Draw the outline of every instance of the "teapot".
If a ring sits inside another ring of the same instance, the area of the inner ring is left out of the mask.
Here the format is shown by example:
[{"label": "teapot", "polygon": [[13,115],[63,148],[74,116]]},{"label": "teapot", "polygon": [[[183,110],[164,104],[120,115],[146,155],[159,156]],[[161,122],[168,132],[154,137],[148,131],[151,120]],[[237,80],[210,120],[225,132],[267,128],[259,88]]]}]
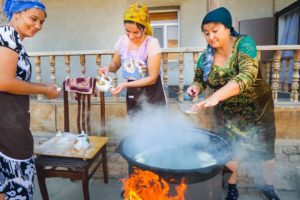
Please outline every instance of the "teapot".
[{"label": "teapot", "polygon": [[73,147],[78,151],[80,151],[80,150],[89,148],[90,144],[89,143],[88,135],[83,132],[85,131],[82,131],[81,134],[77,135],[76,138],[76,142]]},{"label": "teapot", "polygon": [[98,91],[104,92],[108,92],[109,90],[112,86],[112,80],[109,76],[105,76],[103,73],[99,78],[98,76],[98,80],[96,82],[96,87]]}]

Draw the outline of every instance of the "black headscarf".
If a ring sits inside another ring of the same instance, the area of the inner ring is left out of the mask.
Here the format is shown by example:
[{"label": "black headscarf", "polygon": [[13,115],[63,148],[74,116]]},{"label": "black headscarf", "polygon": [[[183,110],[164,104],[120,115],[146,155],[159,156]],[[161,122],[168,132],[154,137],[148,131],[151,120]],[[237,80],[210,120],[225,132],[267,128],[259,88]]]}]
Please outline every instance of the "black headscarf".
[{"label": "black headscarf", "polygon": [[207,13],[202,22],[201,28],[203,28],[203,24],[204,25],[211,22],[217,22],[221,23],[230,30],[231,35],[234,36],[239,36],[239,33],[235,31],[235,30],[232,26],[232,18],[230,13],[229,10],[224,7],[220,7],[218,8],[213,10]]},{"label": "black headscarf", "polygon": [[[230,29],[230,35],[231,35],[236,37],[240,35],[232,26],[232,18],[230,13],[227,9],[223,7],[219,7],[219,8],[213,10],[207,13],[202,22],[201,28],[203,29],[203,25],[213,22],[218,23],[222,23],[226,28]],[[210,73],[213,62],[215,51],[216,50],[209,45],[208,45],[204,54],[203,61],[203,67],[202,65],[203,71],[203,80],[205,83],[208,79],[209,73]]]}]

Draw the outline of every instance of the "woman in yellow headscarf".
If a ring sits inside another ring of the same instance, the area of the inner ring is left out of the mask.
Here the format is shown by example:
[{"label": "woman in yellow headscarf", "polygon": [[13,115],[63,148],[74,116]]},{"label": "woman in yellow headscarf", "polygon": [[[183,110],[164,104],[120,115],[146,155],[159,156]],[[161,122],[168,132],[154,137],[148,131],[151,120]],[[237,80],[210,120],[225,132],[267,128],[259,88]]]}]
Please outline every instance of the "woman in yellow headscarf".
[{"label": "woman in yellow headscarf", "polygon": [[142,100],[146,100],[146,102],[150,104],[166,106],[166,100],[160,74],[161,52],[160,46],[158,40],[152,37],[152,28],[150,24],[148,8],[145,5],[136,3],[131,5],[124,13],[124,28],[126,34],[120,37],[115,45],[115,52],[112,61],[109,65],[102,67],[99,71],[99,75],[103,74],[106,76],[108,72],[116,72],[122,65],[122,74],[125,79],[127,79],[127,82],[121,83],[115,88],[111,88],[111,95],[118,95],[122,90],[127,89],[126,101],[128,114],[134,113],[142,109]]},{"label": "woman in yellow headscarf", "polygon": [[153,31],[151,25],[150,25],[148,8],[144,5],[140,4],[132,4],[125,12],[124,17],[124,21],[127,22],[134,22],[145,27],[145,31],[146,35],[150,35],[151,36]]}]

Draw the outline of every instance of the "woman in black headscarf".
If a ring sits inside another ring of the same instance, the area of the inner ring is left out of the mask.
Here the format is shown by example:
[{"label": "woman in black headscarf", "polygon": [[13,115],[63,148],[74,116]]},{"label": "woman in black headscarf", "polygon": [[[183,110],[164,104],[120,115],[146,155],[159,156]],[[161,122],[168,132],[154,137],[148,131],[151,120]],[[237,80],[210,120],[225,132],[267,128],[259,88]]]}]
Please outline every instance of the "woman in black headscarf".
[{"label": "woman in black headscarf", "polygon": [[193,109],[198,110],[207,107],[211,107],[215,106],[221,123],[219,128],[223,130],[232,143],[234,151],[233,158],[226,166],[233,172],[228,181],[229,185],[229,189],[226,200],[235,200],[238,198],[237,181],[237,172],[239,163],[244,160],[257,161],[261,161],[265,182],[261,189],[269,200],[279,200],[274,190],[273,182],[275,159],[274,148],[276,129],[275,129],[274,106],[271,89],[262,78],[258,65],[256,44],[250,36],[240,35],[236,32],[232,26],[232,20],[230,12],[224,6],[208,12],[202,22],[202,30],[205,36],[208,46],[205,52],[199,58],[193,84],[187,89],[187,93],[191,96],[196,96],[208,86],[213,89],[214,93],[204,100],[199,102],[194,105]]}]

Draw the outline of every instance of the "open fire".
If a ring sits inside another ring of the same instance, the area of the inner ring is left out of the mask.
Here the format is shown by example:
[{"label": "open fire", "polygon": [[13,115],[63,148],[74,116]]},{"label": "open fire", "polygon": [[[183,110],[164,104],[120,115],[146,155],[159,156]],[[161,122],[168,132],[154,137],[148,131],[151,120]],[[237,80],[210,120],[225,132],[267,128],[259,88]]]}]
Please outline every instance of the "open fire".
[{"label": "open fire", "polygon": [[124,192],[124,200],[186,200],[205,199],[218,200],[222,198],[222,172],[223,165],[229,161],[231,157],[231,150],[230,145],[227,140],[218,135],[203,129],[179,129],[172,132],[159,132],[154,131],[150,134],[147,132],[132,134],[122,140],[117,149],[123,158],[128,162],[129,178],[122,180]]},{"label": "open fire", "polygon": [[130,175],[128,179],[121,179],[123,186],[123,190],[125,191],[124,196],[124,200],[181,200],[185,200],[184,193],[187,187],[184,178],[182,179],[180,184],[175,187],[175,191],[171,188],[168,182],[154,173],[150,171],[138,169],[139,168],[134,168],[134,172]]}]

